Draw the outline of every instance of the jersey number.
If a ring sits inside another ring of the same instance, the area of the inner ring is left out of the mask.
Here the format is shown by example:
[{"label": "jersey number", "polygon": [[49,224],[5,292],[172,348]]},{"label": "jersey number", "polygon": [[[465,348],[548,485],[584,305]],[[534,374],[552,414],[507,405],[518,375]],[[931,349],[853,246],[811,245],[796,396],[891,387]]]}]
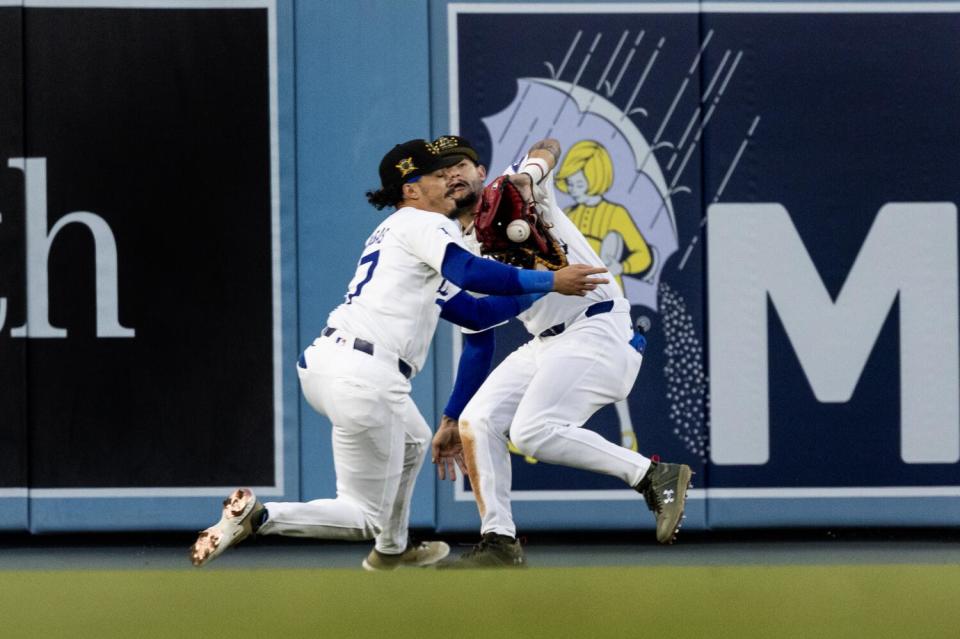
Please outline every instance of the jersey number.
[{"label": "jersey number", "polygon": [[364,265],[368,265],[362,278],[356,285],[352,293],[348,290],[346,298],[346,304],[351,303],[353,297],[359,296],[363,288],[371,279],[378,263],[380,250],[369,253],[360,259],[354,279],[354,281],[361,277],[361,273]]}]

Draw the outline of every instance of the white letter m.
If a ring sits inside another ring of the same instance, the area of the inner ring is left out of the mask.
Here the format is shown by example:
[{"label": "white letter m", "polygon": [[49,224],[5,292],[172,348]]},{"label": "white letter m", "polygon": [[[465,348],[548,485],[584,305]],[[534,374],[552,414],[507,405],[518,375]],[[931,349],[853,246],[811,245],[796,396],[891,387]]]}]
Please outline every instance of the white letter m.
[{"label": "white letter m", "polygon": [[960,323],[958,311],[957,207],[952,203],[892,203],[882,206],[834,303],[785,208],[778,204],[713,204],[708,211],[708,251],[709,341],[711,396],[711,459],[718,464],[765,464],[769,458],[769,395],[768,390],[767,295],[777,312],[816,397],[821,402],[849,402],[891,307],[899,294],[901,458],[908,463],[956,463],[960,457]]}]

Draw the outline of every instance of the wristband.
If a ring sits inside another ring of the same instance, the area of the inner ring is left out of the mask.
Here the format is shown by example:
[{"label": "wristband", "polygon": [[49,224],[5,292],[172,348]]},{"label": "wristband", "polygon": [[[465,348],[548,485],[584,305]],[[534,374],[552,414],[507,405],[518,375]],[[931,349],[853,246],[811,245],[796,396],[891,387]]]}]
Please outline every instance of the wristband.
[{"label": "wristband", "polygon": [[554,271],[536,271],[523,269],[516,270],[519,283],[525,293],[547,293],[552,292],[554,284]]},{"label": "wristband", "polygon": [[[527,158],[526,160],[520,168],[519,172],[527,173],[532,179],[534,184],[538,184],[541,182],[548,172],[548,166],[546,161],[541,158]],[[534,174],[538,171],[539,173],[539,178]]]}]

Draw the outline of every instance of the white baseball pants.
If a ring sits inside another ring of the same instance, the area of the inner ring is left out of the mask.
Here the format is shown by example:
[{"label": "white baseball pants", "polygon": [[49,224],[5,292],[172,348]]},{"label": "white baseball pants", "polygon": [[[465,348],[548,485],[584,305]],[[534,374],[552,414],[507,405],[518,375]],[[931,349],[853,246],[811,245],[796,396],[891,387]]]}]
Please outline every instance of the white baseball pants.
[{"label": "white baseball pants", "polygon": [[632,334],[629,313],[612,312],[578,320],[558,336],[534,339],[511,354],[492,372],[461,414],[460,429],[472,486],[482,521],[481,532],[515,536],[516,530],[511,511],[511,462],[508,450],[508,437],[522,453],[544,462],[583,469],[618,477],[631,486],[636,485],[649,468],[650,459],[611,442],[595,432],[580,427],[601,407],[625,398],[629,394],[640,368],[642,356],[628,344]]},{"label": "white baseball pants", "polygon": [[376,549],[385,553],[398,553],[406,550],[410,507],[415,481],[425,459],[432,433],[410,397],[410,383],[394,365],[352,348],[352,339],[338,340],[333,337],[320,337],[305,351],[306,369],[298,367],[301,389],[311,407],[330,418],[332,425],[332,445],[337,481],[337,497],[300,503],[269,502],[265,504],[270,516],[257,533],[329,539],[361,540],[376,537]]}]

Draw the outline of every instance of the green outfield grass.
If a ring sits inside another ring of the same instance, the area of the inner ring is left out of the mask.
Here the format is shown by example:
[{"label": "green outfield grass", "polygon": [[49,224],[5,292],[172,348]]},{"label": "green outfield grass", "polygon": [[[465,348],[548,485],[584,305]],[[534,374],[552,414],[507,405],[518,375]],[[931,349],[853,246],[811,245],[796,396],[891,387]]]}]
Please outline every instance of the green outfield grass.
[{"label": "green outfield grass", "polygon": [[0,638],[196,637],[291,638],[299,637],[396,639],[408,637],[483,638],[538,637],[614,637],[633,638],[854,637],[907,639],[960,636],[960,567],[903,565],[855,566],[545,568],[522,571],[458,571],[410,570],[373,575],[357,570],[302,570],[0,571]]}]

